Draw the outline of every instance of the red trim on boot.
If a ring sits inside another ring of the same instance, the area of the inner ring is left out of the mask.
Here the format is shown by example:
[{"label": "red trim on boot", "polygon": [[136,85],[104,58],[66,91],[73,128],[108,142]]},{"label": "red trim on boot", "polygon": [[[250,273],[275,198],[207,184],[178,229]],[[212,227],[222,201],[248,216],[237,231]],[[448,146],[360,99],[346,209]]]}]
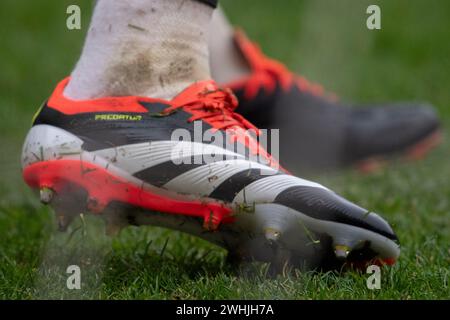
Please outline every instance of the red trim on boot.
[{"label": "red trim on boot", "polygon": [[191,201],[174,199],[153,193],[127,181],[123,178],[115,175],[105,169],[89,163],[76,160],[52,160],[33,164],[24,169],[23,176],[29,186],[36,189],[45,187],[54,190],[57,194],[63,190],[66,184],[71,183],[83,188],[89,193],[89,209],[96,213],[101,213],[113,200],[150,210],[172,214],[178,214],[202,218],[206,228],[214,230],[223,222],[232,222],[232,210],[223,204],[208,199]]}]

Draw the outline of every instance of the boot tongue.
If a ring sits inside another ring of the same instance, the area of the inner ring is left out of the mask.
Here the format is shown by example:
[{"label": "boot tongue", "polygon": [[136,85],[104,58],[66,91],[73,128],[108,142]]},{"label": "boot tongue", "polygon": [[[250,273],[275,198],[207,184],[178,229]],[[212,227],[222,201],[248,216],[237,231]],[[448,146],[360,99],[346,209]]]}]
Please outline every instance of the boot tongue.
[{"label": "boot tongue", "polygon": [[172,102],[174,103],[186,101],[190,101],[199,97],[197,96],[202,93],[211,92],[219,89],[219,88],[216,82],[212,80],[205,80],[207,81],[202,81],[196,82],[191,85],[175,97],[173,98]]},{"label": "boot tongue", "polygon": [[212,80],[194,83],[182,92],[171,101],[171,107],[166,110],[172,111],[179,108],[182,108],[193,115],[189,121],[202,120],[208,123],[214,128],[218,129],[241,128],[253,128],[253,126],[241,116],[235,113],[234,110],[238,104],[237,99],[230,89],[222,89]]}]

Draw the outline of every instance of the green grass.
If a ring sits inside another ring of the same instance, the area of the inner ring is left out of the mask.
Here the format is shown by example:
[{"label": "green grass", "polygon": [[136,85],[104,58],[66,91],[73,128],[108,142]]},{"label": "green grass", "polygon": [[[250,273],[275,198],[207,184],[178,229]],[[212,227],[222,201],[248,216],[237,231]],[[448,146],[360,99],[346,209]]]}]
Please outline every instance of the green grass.
[{"label": "green grass", "polygon": [[[402,255],[396,267],[382,270],[382,290],[371,291],[366,288],[366,275],[353,272],[343,274],[329,273],[303,274],[296,272],[273,279],[266,275],[266,266],[248,265],[237,272],[225,264],[225,252],[201,240],[179,233],[150,227],[130,228],[113,240],[103,236],[101,223],[93,218],[86,219],[86,226],[79,220],[72,228],[72,234],[62,235],[55,231],[52,214],[40,205],[21,180],[19,160],[21,144],[33,113],[59,80],[70,72],[79,54],[90,13],[91,1],[32,1],[2,0],[0,4],[0,138],[0,299],[56,298],[149,299],[227,299],[231,298],[298,299],[449,299],[450,235],[450,147],[447,134],[444,144],[424,161],[410,164],[397,163],[374,175],[362,176],[350,171],[315,178],[349,199],[384,215],[394,226],[402,242]],[[345,98],[361,101],[410,100],[429,101],[438,107],[444,128],[450,127],[450,40],[450,2],[446,0],[301,1],[295,0],[266,0],[224,1],[224,5],[233,22],[242,26],[268,53]],[[78,2],[83,9],[83,31],[67,31],[65,27],[65,7]],[[371,3],[380,4],[382,11],[382,31],[370,31],[365,28],[365,9]],[[66,269],[71,263],[82,266],[83,290],[74,292],[65,289]]]}]

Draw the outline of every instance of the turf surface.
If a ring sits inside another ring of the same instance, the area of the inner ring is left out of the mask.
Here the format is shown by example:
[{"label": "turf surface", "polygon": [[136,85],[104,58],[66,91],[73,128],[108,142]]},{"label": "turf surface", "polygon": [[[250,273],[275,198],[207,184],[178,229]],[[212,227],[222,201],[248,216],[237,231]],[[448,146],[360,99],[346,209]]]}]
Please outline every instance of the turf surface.
[{"label": "turf surface", "polygon": [[[232,298],[331,299],[448,299],[450,295],[449,283],[450,249],[449,221],[450,215],[450,152],[448,139],[425,160],[418,163],[395,163],[388,168],[370,176],[362,176],[352,171],[315,178],[349,199],[384,215],[392,223],[402,242],[402,255],[396,267],[382,270],[382,288],[373,292],[366,287],[367,275],[355,273],[289,273],[274,279],[267,277],[265,265],[249,265],[236,272],[225,263],[225,252],[201,240],[175,232],[150,227],[129,228],[113,241],[102,235],[103,224],[92,218],[77,221],[68,235],[57,234],[51,211],[42,207],[21,180],[19,159],[21,144],[33,114],[57,81],[69,74],[78,56],[90,16],[91,2],[87,0],[56,1],[52,0],[27,1],[1,0],[0,5],[0,146],[0,299],[62,298],[139,299],[228,299]],[[450,2],[445,0],[346,1],[304,0],[265,0],[227,1],[222,2],[234,23],[243,27],[268,53],[345,98],[366,102],[392,100],[424,100],[435,104],[439,110],[444,128],[450,126],[450,21],[448,17]],[[65,28],[66,6],[77,2],[83,10],[83,31],[69,31]],[[365,27],[366,9],[369,4],[379,4],[382,11],[382,31],[370,31]],[[66,267],[77,263],[82,269],[82,291],[66,290]]]}]

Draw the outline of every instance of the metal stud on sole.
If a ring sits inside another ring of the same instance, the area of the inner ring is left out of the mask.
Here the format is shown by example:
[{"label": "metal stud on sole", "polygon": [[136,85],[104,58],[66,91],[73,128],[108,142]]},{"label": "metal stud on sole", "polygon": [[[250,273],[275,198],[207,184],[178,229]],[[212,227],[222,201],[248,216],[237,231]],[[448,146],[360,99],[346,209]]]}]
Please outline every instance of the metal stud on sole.
[{"label": "metal stud on sole", "polygon": [[336,257],[340,260],[345,260],[348,256],[352,249],[345,245],[336,245],[334,246],[334,250]]},{"label": "metal stud on sole", "polygon": [[40,190],[40,200],[43,204],[47,205],[51,203],[53,201],[55,194],[55,192],[50,188],[46,187],[42,187]]}]

